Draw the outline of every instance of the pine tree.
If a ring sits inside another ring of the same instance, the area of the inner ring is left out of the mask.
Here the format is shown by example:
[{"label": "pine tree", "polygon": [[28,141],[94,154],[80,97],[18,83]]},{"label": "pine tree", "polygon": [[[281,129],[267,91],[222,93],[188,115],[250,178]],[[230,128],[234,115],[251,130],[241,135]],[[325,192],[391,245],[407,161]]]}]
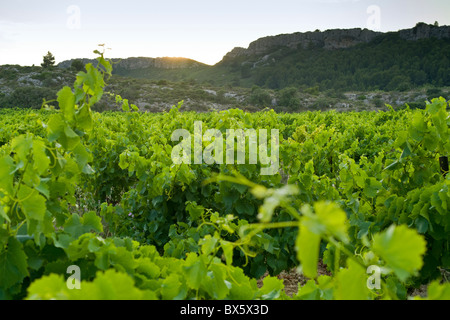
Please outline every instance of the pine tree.
[{"label": "pine tree", "polygon": [[44,68],[49,68],[54,66],[55,62],[55,58],[51,52],[49,50],[47,54],[43,58],[43,63],[40,65]]}]

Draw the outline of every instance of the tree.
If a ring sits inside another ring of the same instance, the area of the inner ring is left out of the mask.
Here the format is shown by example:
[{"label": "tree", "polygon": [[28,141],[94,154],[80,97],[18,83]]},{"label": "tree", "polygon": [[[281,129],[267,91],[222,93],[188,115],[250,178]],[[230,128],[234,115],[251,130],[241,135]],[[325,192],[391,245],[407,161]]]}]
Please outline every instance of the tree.
[{"label": "tree", "polygon": [[55,58],[51,52],[49,50],[47,54],[43,58],[43,63],[40,65],[44,68],[49,68],[54,66],[55,62]]},{"label": "tree", "polygon": [[75,71],[80,71],[84,70],[84,64],[82,60],[78,59],[77,59],[73,61],[72,61],[71,65],[71,69]]}]

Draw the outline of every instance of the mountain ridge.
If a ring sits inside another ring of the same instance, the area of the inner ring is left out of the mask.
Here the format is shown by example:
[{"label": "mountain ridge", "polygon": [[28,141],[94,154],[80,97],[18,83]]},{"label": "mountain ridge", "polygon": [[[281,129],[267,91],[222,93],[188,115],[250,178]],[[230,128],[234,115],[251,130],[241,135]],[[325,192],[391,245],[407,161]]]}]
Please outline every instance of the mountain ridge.
[{"label": "mountain ridge", "polygon": [[[435,86],[450,86],[450,26],[440,26],[418,23],[413,28],[387,32],[379,32],[361,28],[345,29],[333,29],[321,31],[285,34],[260,38],[250,43],[247,48],[235,48],[226,54],[221,61],[211,66],[188,58],[152,58],[140,57],[115,60],[113,74],[124,77],[154,80],[182,81],[204,83],[213,85],[251,88],[255,86],[272,89],[280,89],[294,87],[301,90],[318,87],[321,91],[330,89],[339,91],[352,90],[406,90],[427,84]],[[67,61],[58,65],[67,68],[72,64]],[[85,62],[94,62],[94,60],[85,60]]]},{"label": "mountain ridge", "polygon": [[330,50],[335,49],[345,49],[361,43],[368,43],[380,35],[398,33],[400,38],[409,41],[415,41],[427,38],[450,39],[450,26],[440,26],[430,25],[423,23],[418,23],[415,27],[396,31],[384,32],[379,32],[366,29],[357,28],[347,29],[331,29],[323,31],[317,31],[299,32],[262,37],[250,43],[248,48],[236,47],[226,54],[221,62],[226,62],[227,60],[242,56],[260,55],[275,47],[287,47],[293,49],[300,47],[304,49],[312,46],[319,47]]},{"label": "mountain ridge", "polygon": [[[137,69],[148,68],[173,69],[196,68],[196,67],[207,66],[207,65],[189,58],[177,57],[159,57],[155,58],[147,57],[130,57],[128,58],[114,58],[110,59],[114,62],[114,67],[120,69],[136,70]],[[70,68],[73,61],[77,60],[81,60],[85,64],[89,63],[93,63],[97,60],[86,58],[82,58],[80,59],[73,59],[67,60],[60,62],[57,66],[61,68]]]},{"label": "mountain ridge", "polygon": [[[359,28],[343,29],[330,29],[323,31],[313,31],[289,33],[263,37],[251,42],[247,48],[239,47],[235,47],[229,52],[216,64],[211,66],[192,59],[181,57],[132,57],[120,59],[115,58],[111,59],[116,62],[115,68],[130,70],[134,70],[146,68],[169,69],[190,69],[200,67],[211,67],[232,60],[237,57],[257,55],[263,54],[275,47],[284,47],[292,49],[300,48],[305,49],[312,46],[329,50],[338,49],[345,49],[363,43],[368,43],[380,35],[393,34],[397,33],[401,39],[409,41],[416,41],[422,39],[432,38],[441,39],[450,39],[450,26],[437,26],[424,23],[417,23],[415,27],[396,31],[382,32]],[[81,60],[85,63],[93,62],[96,60],[84,58],[82,59],[72,59],[63,61],[57,65],[62,68],[70,68],[71,64],[74,60]]]}]

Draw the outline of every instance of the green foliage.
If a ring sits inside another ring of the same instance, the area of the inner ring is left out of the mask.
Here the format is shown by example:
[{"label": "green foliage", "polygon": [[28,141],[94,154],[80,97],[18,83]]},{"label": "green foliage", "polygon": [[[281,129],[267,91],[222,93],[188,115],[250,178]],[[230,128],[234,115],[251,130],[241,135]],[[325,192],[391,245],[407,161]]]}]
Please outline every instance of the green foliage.
[{"label": "green foliage", "polygon": [[[272,89],[281,89],[293,86],[297,87],[304,86],[318,85],[321,90],[334,89],[357,90],[361,91],[368,90],[404,91],[410,88],[429,84],[439,86],[448,86],[450,82],[448,59],[446,53],[449,49],[450,42],[446,39],[439,40],[431,38],[418,41],[410,41],[401,39],[398,33],[387,33],[376,37],[373,41],[346,49],[336,50],[328,50],[321,48],[295,49],[280,48],[263,53],[272,57],[277,61],[252,69],[251,83]],[[258,57],[250,57],[249,59],[258,59]]]},{"label": "green foliage", "polygon": [[268,91],[260,88],[259,87],[255,87],[252,91],[252,92],[248,98],[248,103],[252,104],[253,105],[261,107],[267,107],[271,105],[272,103],[272,99]]},{"label": "green foliage", "polygon": [[3,107],[16,108],[14,107],[23,108],[40,108],[44,100],[50,100],[55,97],[57,91],[51,88],[29,86],[25,86],[16,88],[9,96],[5,96],[2,98],[0,98],[0,106]]},{"label": "green foliage", "polygon": [[85,66],[82,60],[78,59],[76,59],[72,61],[71,65],[71,69],[77,72],[82,71],[84,70]]},{"label": "green foliage", "polygon": [[299,109],[298,108],[300,105],[300,101],[298,95],[298,91],[296,88],[292,87],[288,87],[283,89],[278,92],[277,97],[277,103],[279,106],[283,106],[288,108],[291,110]]},{"label": "green foliage", "polygon": [[373,243],[373,251],[377,254],[390,265],[394,272],[400,280],[404,281],[411,275],[420,270],[423,264],[422,257],[426,250],[426,244],[423,238],[414,231],[407,228],[407,227],[403,225],[396,228],[392,226],[385,231],[374,236]]},{"label": "green foliage", "polygon": [[42,67],[45,68],[50,68],[54,66],[55,62],[55,58],[51,52],[48,52],[43,58],[43,62],[41,64]]},{"label": "green foliage", "polygon": [[[450,222],[447,205],[450,199],[449,183],[440,170],[438,158],[450,151],[448,103],[444,98],[434,99],[422,110],[406,110],[369,113],[310,112],[301,114],[277,114],[273,110],[251,114],[236,109],[206,114],[180,111],[182,102],[164,114],[143,114],[131,103],[117,94],[112,97],[123,112],[98,115],[91,110],[101,99],[113,67],[99,51],[98,67],[88,63],[77,75],[73,88],[65,87],[56,94],[57,109],[38,111],[1,111],[0,152],[0,298],[12,299],[291,299],[283,291],[283,283],[274,275],[298,265],[309,280],[292,299],[406,299],[406,289],[429,283],[429,299],[448,298],[448,284],[438,284],[440,270],[448,269]],[[258,128],[279,129],[280,172],[268,177],[260,174],[262,163],[246,164],[174,164],[170,154],[176,143],[169,138],[174,130],[182,128],[194,133],[196,121],[202,121],[202,133],[214,127],[225,134],[227,129]],[[63,276],[72,264],[81,268],[81,290],[69,290]],[[380,288],[370,289],[367,282],[371,265],[379,268]],[[331,275],[319,276],[317,269],[319,258],[326,262]],[[271,273],[259,288],[256,280],[267,271]],[[91,201],[93,208],[79,205]]]}]

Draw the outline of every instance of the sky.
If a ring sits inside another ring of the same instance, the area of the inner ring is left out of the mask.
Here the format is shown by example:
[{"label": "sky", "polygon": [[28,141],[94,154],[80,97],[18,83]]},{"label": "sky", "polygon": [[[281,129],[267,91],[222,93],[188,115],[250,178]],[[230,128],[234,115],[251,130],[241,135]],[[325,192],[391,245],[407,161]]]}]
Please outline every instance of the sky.
[{"label": "sky", "polygon": [[209,0],[120,1],[78,0],[16,0],[12,1],[0,0],[0,64],[40,65],[45,54],[49,51],[56,57],[56,63],[73,58],[95,58],[94,50],[98,49],[98,44],[104,44],[108,49],[104,56],[108,58],[149,57],[184,57],[212,65],[220,61],[224,55],[235,47],[247,47],[253,41],[266,36],[289,33],[333,29],[364,28],[385,32],[411,28],[419,21],[432,24],[436,21],[441,25],[450,25],[450,0],[269,0],[229,0],[225,1]]}]

